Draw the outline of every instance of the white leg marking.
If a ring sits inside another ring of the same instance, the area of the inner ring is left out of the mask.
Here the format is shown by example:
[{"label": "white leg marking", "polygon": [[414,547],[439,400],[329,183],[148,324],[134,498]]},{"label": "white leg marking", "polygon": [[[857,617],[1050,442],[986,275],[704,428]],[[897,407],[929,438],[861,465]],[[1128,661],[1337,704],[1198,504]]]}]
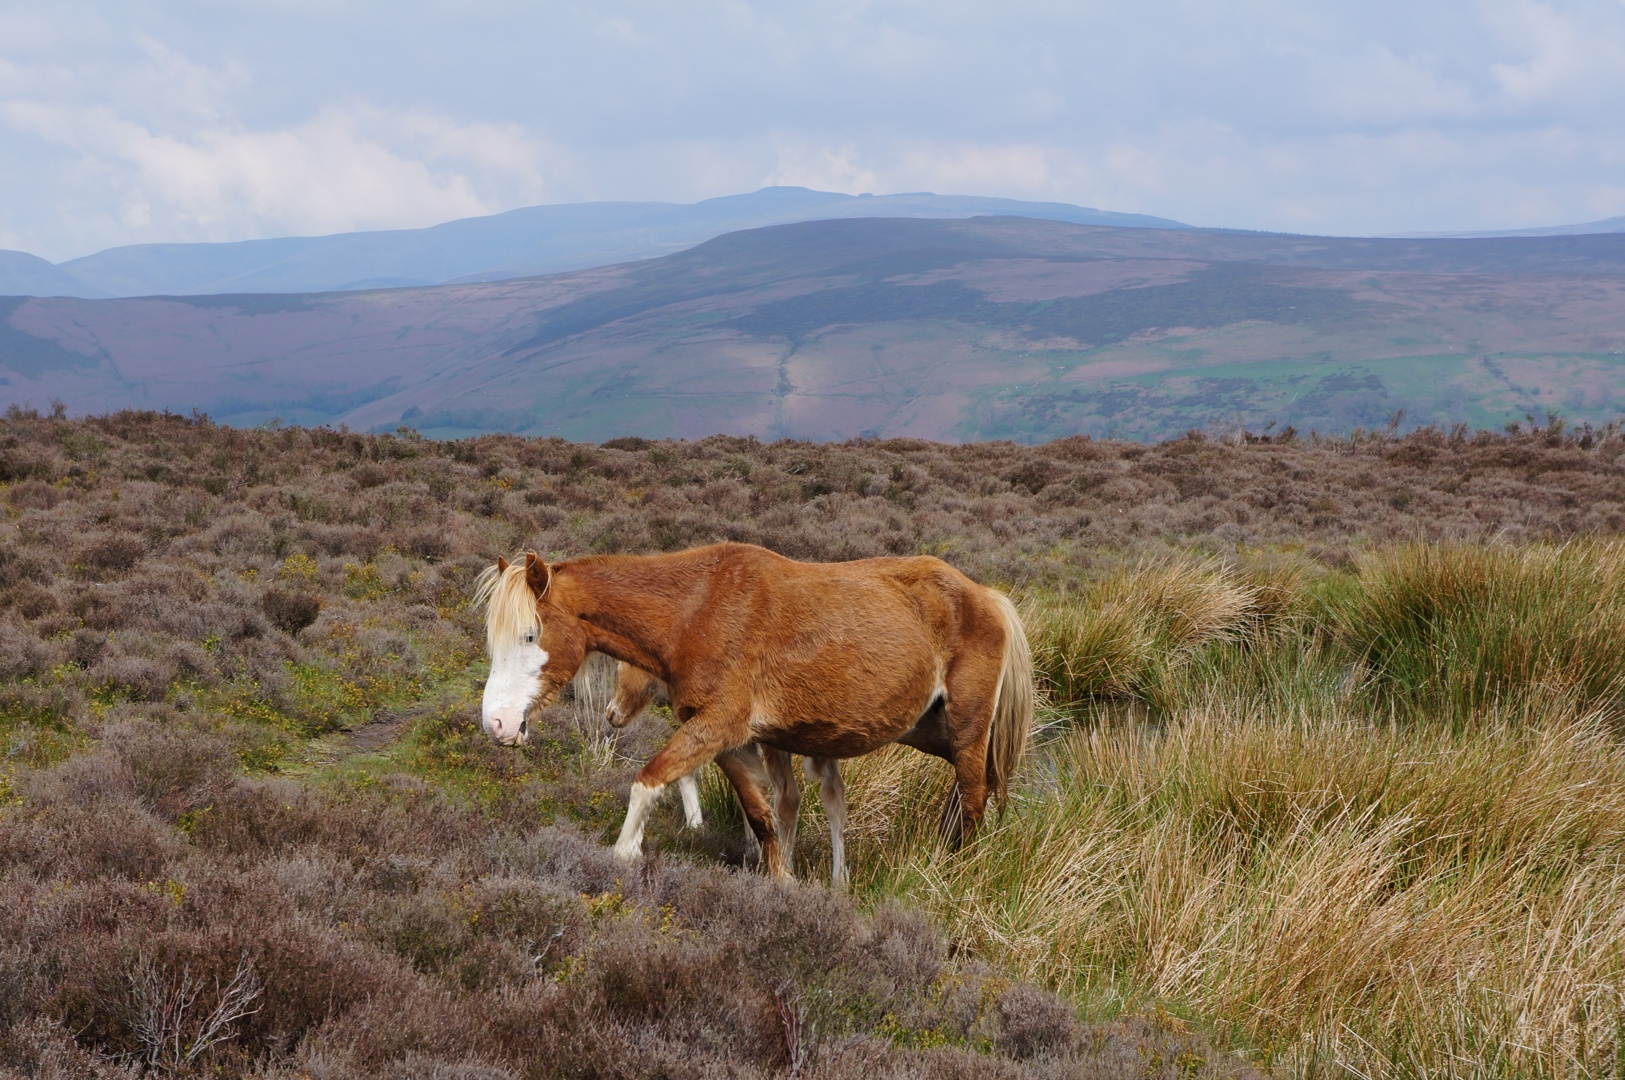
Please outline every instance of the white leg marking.
[{"label": "white leg marking", "polygon": [[637,859],[641,853],[644,828],[647,819],[664,786],[648,786],[635,781],[631,789],[628,812],[620,835],[614,847],[614,852],[618,857],[628,861]]},{"label": "white leg marking", "polygon": [[692,829],[697,829],[702,825],[703,819],[697,785],[694,775],[690,774],[682,777],[677,781],[683,805],[687,826]]},{"label": "white leg marking", "polygon": [[844,782],[835,759],[818,759],[815,765],[809,758],[809,769],[816,769],[820,784],[820,793],[831,832],[832,874],[832,887],[842,891],[846,889],[849,880],[844,851],[844,828],[846,817],[846,804]]}]

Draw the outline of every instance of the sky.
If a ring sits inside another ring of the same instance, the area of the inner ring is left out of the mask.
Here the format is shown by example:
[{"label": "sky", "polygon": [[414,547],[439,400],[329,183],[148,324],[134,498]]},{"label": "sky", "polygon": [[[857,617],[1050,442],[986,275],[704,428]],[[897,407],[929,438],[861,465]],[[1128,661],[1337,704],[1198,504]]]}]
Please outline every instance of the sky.
[{"label": "sky", "polygon": [[1521,228],[1625,216],[1625,0],[1349,0],[1339,3],[1209,0],[750,3],[359,0],[0,0],[0,245],[59,261],[126,243],[228,240],[416,226],[542,203],[614,200],[691,201],[784,183],[849,193],[923,191],[1061,201],[1212,226],[1354,235]]}]

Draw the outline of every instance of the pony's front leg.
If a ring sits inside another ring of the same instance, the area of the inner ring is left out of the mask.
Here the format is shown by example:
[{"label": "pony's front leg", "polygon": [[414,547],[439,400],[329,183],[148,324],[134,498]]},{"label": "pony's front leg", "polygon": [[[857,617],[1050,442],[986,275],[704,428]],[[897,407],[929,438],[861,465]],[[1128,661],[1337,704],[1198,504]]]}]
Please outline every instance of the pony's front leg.
[{"label": "pony's front leg", "polygon": [[639,773],[631,788],[627,816],[613,851],[620,857],[629,860],[634,859],[641,853],[644,828],[655,803],[666,786],[681,777],[685,777],[726,750],[745,742],[744,738],[730,739],[724,727],[697,717],[683,725]]},{"label": "pony's front leg", "polygon": [[682,777],[677,781],[682,802],[687,826],[691,829],[697,829],[704,823],[697,782],[693,773]]},{"label": "pony's front leg", "polygon": [[[617,663],[615,693],[605,709],[605,720],[616,728],[625,727],[638,717],[662,690],[663,684],[650,673],[622,661]],[[704,823],[697,783],[693,773],[680,777],[677,781],[688,828],[697,829]]]}]

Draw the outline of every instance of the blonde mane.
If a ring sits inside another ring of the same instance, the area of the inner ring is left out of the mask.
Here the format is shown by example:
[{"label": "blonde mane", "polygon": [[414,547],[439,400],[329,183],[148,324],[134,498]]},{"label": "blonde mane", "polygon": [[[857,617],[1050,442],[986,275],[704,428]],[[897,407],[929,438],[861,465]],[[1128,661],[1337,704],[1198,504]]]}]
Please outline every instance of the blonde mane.
[{"label": "blonde mane", "polygon": [[488,653],[494,656],[501,647],[511,648],[525,632],[540,629],[536,598],[526,580],[525,562],[522,556],[500,571],[496,565],[489,566],[478,576],[473,601],[476,607],[484,607]]}]

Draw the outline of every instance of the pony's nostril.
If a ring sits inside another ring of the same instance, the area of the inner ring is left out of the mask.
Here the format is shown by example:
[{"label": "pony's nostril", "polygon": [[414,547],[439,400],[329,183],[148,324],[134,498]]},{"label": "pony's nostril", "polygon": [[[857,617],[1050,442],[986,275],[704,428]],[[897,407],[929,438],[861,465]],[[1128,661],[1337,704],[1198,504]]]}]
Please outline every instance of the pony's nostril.
[{"label": "pony's nostril", "polygon": [[518,729],[520,737],[525,737],[528,733],[528,719],[522,719]]}]

